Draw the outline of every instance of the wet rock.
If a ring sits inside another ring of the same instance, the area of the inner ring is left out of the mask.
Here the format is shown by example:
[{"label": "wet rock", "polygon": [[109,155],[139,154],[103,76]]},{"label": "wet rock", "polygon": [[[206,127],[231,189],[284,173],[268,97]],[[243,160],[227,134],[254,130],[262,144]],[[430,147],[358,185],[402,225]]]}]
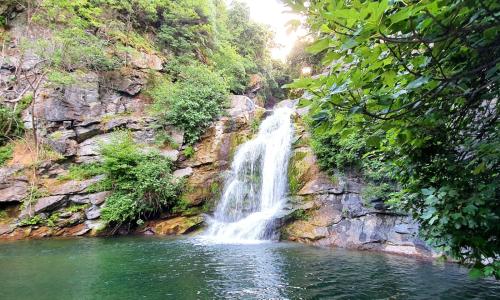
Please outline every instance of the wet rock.
[{"label": "wet rock", "polygon": [[204,222],[203,217],[199,216],[192,217],[177,217],[163,221],[157,222],[152,229],[155,234],[162,235],[179,235],[188,233],[194,230],[200,226]]},{"label": "wet rock", "polygon": [[305,185],[297,194],[302,196],[314,194],[329,193],[338,194],[342,194],[342,188],[332,182],[328,176],[321,175],[313,179],[305,184]]}]

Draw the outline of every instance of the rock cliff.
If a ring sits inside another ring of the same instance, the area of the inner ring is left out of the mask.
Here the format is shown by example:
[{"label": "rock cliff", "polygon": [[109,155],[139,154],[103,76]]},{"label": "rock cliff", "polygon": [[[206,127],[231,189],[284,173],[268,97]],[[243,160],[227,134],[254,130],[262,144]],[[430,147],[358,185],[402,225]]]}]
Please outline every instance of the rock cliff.
[{"label": "rock cliff", "polygon": [[[304,126],[301,115],[306,113],[308,109],[298,109],[295,118],[295,132],[296,136],[288,169],[290,192],[288,214],[280,219],[282,238],[303,243],[321,246],[332,246],[365,250],[374,250],[408,255],[425,256],[432,255],[431,249],[417,237],[419,225],[412,221],[411,217],[403,213],[391,210],[381,202],[368,202],[364,200],[361,193],[365,183],[356,174],[350,174],[337,178],[333,178],[321,171],[317,163],[316,158],[309,144],[309,135]],[[283,101],[280,105],[294,106],[294,101]]]}]

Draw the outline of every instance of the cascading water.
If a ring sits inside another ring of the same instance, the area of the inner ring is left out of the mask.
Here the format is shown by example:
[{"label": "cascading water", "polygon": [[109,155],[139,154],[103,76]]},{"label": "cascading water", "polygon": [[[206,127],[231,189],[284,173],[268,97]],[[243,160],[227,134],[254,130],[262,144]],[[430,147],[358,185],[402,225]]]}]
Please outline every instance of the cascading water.
[{"label": "cascading water", "polygon": [[285,107],[274,110],[273,114],[263,121],[255,138],[241,145],[235,155],[231,168],[230,174],[226,181],[223,195],[215,211],[214,217],[209,219],[209,228],[202,238],[222,243],[248,243],[271,239],[272,237],[269,228],[275,216],[282,208],[285,203],[287,184],[287,170],[293,132],[291,120],[292,109]]}]

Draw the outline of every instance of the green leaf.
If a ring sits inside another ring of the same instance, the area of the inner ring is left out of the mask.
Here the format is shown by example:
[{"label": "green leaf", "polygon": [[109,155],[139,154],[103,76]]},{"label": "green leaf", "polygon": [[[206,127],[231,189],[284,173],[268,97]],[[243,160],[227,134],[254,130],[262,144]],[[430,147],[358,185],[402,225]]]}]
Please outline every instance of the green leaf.
[{"label": "green leaf", "polygon": [[472,268],[469,272],[469,276],[473,279],[478,279],[482,277],[483,277],[483,273],[481,269],[479,268],[473,267],[475,268]]},{"label": "green leaf", "polygon": [[306,48],[306,51],[309,53],[313,54],[317,54],[328,48],[330,43],[330,39],[328,38],[324,38],[317,41],[310,46]]}]

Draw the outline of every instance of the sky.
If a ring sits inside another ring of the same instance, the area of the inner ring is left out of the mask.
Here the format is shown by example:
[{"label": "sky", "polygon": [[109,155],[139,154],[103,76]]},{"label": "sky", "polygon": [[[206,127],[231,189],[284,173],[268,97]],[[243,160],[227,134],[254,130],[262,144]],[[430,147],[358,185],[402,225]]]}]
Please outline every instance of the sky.
[{"label": "sky", "polygon": [[[283,60],[284,61],[293,47],[294,43],[300,36],[305,35],[304,29],[291,33],[287,33],[287,22],[293,19],[298,19],[299,16],[286,12],[290,10],[278,0],[240,0],[244,2],[250,7],[251,19],[257,22],[266,24],[270,26],[272,31],[275,33],[275,42],[282,47],[272,48],[271,51],[272,58]],[[228,1],[230,4],[231,0]]]}]

